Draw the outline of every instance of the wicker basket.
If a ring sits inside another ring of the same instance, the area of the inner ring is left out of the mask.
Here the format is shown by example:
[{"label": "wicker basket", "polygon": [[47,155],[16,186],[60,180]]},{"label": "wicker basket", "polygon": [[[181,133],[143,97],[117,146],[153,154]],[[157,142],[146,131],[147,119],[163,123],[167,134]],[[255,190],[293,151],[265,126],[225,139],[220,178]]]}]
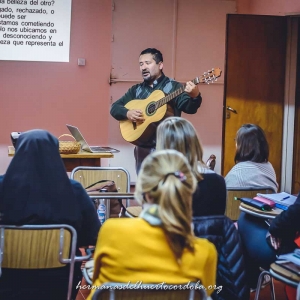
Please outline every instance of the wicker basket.
[{"label": "wicker basket", "polygon": [[75,139],[72,135],[68,134],[63,134],[57,139],[59,139],[64,136],[68,136],[74,139],[74,141],[59,141],[59,152],[62,154],[75,154],[79,152],[81,146],[79,142],[75,141]]}]

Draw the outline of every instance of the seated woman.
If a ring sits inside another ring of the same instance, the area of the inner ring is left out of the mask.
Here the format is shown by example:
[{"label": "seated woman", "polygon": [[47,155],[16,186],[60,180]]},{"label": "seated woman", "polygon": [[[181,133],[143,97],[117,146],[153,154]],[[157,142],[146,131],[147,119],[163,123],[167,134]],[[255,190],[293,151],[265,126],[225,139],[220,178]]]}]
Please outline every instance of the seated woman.
[{"label": "seated woman", "polygon": [[276,193],[278,188],[278,184],[276,180],[276,175],[272,165],[268,160],[269,154],[269,146],[264,131],[258,125],[250,124],[244,124],[238,131],[236,137],[236,151],[234,160],[236,164],[229,172],[225,178],[227,188],[245,187],[268,186],[272,187]]},{"label": "seated woman", "polygon": [[[48,132],[43,130],[31,130],[21,134],[17,141],[15,154],[7,170],[6,174],[0,177],[0,224],[12,225],[57,224],[67,224],[73,226],[77,232],[77,246],[95,245],[100,225],[94,205],[80,183],[69,179],[60,156],[58,140]],[[0,299],[57,299],[65,300],[67,296],[69,265],[65,267],[56,269],[23,270],[11,269],[4,269],[0,281]],[[80,264],[75,264],[73,285],[74,289],[72,299],[76,298],[77,291],[75,287],[82,279]],[[78,247],[77,255],[81,255]]]},{"label": "seated woman", "polygon": [[203,161],[203,150],[195,129],[189,121],[180,117],[170,117],[161,122],[157,129],[157,150],[168,149],[174,149],[182,153],[187,159],[198,182],[198,185],[193,197],[192,207],[193,211],[193,217],[199,216],[218,215],[222,215],[225,213],[226,203],[226,185],[223,177],[210,170]]},{"label": "seated woman", "polygon": [[258,276],[260,272],[258,267],[262,267],[268,270],[270,266],[276,259],[276,255],[292,252],[297,246],[294,241],[298,232],[300,232],[300,194],[299,194],[294,204],[289,206],[288,210],[284,211],[272,221],[269,228],[264,219],[258,218],[242,212],[238,221],[238,229],[244,246],[246,259],[246,269],[248,276],[250,287],[255,288],[257,283]]},{"label": "seated woman", "polygon": [[[191,171],[189,164],[182,154],[174,150],[166,150],[164,151],[156,151],[148,156],[143,162],[137,181],[135,196],[140,203],[146,203],[142,212],[138,218],[110,219],[105,222],[100,231],[94,255],[95,263],[93,278],[93,286],[99,286],[107,282],[121,282],[134,284],[138,282],[147,283],[155,283],[178,284],[201,281],[202,286],[215,285],[217,256],[215,246],[205,239],[196,238],[193,234],[191,226],[192,220],[191,202],[193,193],[196,187],[196,181]],[[94,290],[93,288],[88,299],[91,299]],[[207,293],[211,295],[212,291],[208,289]]]}]

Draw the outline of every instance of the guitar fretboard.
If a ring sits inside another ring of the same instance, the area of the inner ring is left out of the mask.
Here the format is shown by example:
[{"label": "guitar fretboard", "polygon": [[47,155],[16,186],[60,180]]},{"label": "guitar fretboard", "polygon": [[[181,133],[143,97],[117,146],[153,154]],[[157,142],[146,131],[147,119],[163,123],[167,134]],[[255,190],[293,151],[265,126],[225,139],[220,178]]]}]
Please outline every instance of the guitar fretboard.
[{"label": "guitar fretboard", "polygon": [[[185,86],[184,86],[180,88],[166,96],[156,102],[155,106],[155,110],[156,110],[160,107],[164,105],[184,92]],[[191,81],[196,85],[200,82],[201,82],[201,78],[199,81],[199,78],[196,78]]]}]

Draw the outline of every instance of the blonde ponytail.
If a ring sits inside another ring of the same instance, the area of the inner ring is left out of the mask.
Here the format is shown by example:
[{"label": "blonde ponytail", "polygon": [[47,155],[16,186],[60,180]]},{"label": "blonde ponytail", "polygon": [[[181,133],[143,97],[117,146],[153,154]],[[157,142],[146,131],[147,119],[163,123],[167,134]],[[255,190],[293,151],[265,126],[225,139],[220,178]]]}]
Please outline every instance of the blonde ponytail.
[{"label": "blonde ponytail", "polygon": [[193,243],[194,238],[191,227],[192,217],[192,195],[196,188],[196,180],[186,159],[182,154],[175,150],[164,150],[157,151],[147,157],[144,161],[138,177],[135,196],[142,203],[144,200],[144,194],[147,193],[154,203],[158,205],[158,214],[162,222],[162,227],[165,233],[170,246],[177,260],[181,258],[184,248],[188,248],[192,252],[194,248]]}]

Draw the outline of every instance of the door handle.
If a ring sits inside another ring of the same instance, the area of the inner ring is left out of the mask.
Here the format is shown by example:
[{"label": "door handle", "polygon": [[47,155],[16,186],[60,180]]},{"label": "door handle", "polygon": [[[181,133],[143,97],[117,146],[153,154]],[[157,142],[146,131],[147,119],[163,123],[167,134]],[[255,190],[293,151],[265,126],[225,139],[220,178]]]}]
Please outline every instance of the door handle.
[{"label": "door handle", "polygon": [[227,110],[232,112],[236,114],[237,114],[237,111],[229,106],[226,107]]}]

